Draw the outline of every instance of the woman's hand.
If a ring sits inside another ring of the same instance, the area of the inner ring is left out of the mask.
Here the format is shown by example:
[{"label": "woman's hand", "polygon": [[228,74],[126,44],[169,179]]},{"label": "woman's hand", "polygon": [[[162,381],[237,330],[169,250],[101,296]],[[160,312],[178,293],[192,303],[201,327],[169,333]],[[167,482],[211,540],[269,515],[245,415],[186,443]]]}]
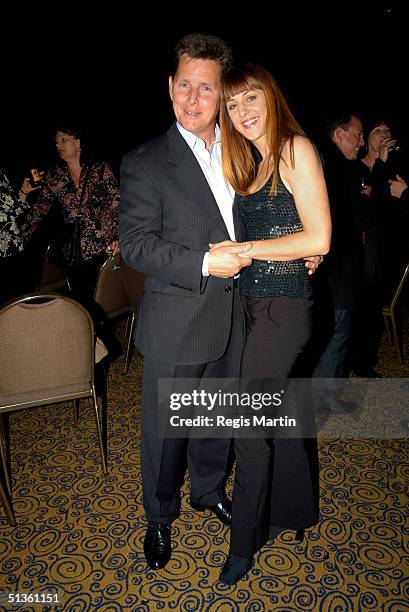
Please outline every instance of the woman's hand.
[{"label": "woman's hand", "polygon": [[242,268],[251,265],[252,259],[247,254],[252,246],[251,242],[238,243],[238,242],[228,240],[215,244],[209,242],[208,270],[210,275],[224,278],[228,278],[234,276],[239,273]]},{"label": "woman's hand", "polygon": [[379,156],[382,161],[386,162],[388,158],[390,152],[396,144],[397,140],[390,137],[388,137],[383,139],[379,146]]},{"label": "woman's hand", "polygon": [[108,245],[107,249],[107,253],[111,256],[114,256],[120,253],[119,241],[118,240],[114,240]]},{"label": "woman's hand", "polygon": [[315,273],[319,265],[323,262],[324,258],[324,257],[320,255],[315,255],[317,256],[311,256],[305,257],[303,258],[305,262],[305,266],[308,270],[308,274],[311,275]]},{"label": "woman's hand", "polygon": [[[25,201],[26,197],[31,193],[37,191],[43,187],[41,186],[33,187],[30,182],[30,180],[27,176],[26,178],[24,178],[23,182],[19,191],[20,196],[22,195],[24,196],[23,201]],[[44,175],[44,172],[40,173]]]}]

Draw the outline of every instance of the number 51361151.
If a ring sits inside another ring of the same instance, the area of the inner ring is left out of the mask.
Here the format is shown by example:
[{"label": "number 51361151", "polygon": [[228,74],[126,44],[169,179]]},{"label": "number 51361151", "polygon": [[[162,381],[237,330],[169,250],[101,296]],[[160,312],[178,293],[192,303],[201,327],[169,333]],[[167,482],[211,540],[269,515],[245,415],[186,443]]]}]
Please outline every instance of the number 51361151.
[{"label": "number 51361151", "polygon": [[31,593],[17,592],[9,592],[7,595],[7,600],[9,604],[35,603],[40,604],[57,603],[61,603],[58,593],[52,592]]}]

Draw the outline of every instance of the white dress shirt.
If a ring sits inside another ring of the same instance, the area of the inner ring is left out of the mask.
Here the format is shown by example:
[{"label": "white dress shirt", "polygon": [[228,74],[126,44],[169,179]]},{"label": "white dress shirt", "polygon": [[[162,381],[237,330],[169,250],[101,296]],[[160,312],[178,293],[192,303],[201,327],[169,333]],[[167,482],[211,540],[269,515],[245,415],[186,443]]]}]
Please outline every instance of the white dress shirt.
[{"label": "white dress shirt", "polygon": [[[205,145],[205,142],[194,134],[185,129],[177,121],[176,126],[197,160],[204,174],[218,206],[231,240],[235,242],[235,235],[232,209],[234,197],[234,190],[225,179],[222,171],[221,152],[220,129],[218,125],[215,126],[215,138],[208,151]],[[208,257],[209,253],[207,251],[203,261],[202,272],[203,276],[208,276]]]}]

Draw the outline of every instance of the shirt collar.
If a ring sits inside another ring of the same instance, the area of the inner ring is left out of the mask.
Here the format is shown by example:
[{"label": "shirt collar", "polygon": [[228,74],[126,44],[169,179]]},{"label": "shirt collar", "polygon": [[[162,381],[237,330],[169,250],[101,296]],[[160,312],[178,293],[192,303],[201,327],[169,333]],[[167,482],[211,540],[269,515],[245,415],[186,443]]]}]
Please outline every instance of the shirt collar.
[{"label": "shirt collar", "polygon": [[[183,138],[184,138],[190,148],[194,150],[197,145],[204,146],[204,141],[197,136],[191,132],[187,130],[178,122],[176,122],[176,125]],[[220,128],[216,123],[215,130],[215,135],[214,140],[212,144],[220,143]]]}]

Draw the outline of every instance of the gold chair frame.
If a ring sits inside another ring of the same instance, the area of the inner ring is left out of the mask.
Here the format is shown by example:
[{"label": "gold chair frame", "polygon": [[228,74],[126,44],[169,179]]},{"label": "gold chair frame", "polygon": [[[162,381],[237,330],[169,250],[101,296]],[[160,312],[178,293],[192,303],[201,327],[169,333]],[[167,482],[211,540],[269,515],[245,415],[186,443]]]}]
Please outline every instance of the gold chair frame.
[{"label": "gold chair frame", "polygon": [[[403,364],[403,352],[401,348],[401,342],[399,337],[396,316],[396,306],[404,286],[409,276],[409,261],[402,275],[398,285],[392,297],[391,303],[383,308],[383,316],[389,344],[394,345],[400,361]],[[389,328],[392,327],[392,330]]]}]

